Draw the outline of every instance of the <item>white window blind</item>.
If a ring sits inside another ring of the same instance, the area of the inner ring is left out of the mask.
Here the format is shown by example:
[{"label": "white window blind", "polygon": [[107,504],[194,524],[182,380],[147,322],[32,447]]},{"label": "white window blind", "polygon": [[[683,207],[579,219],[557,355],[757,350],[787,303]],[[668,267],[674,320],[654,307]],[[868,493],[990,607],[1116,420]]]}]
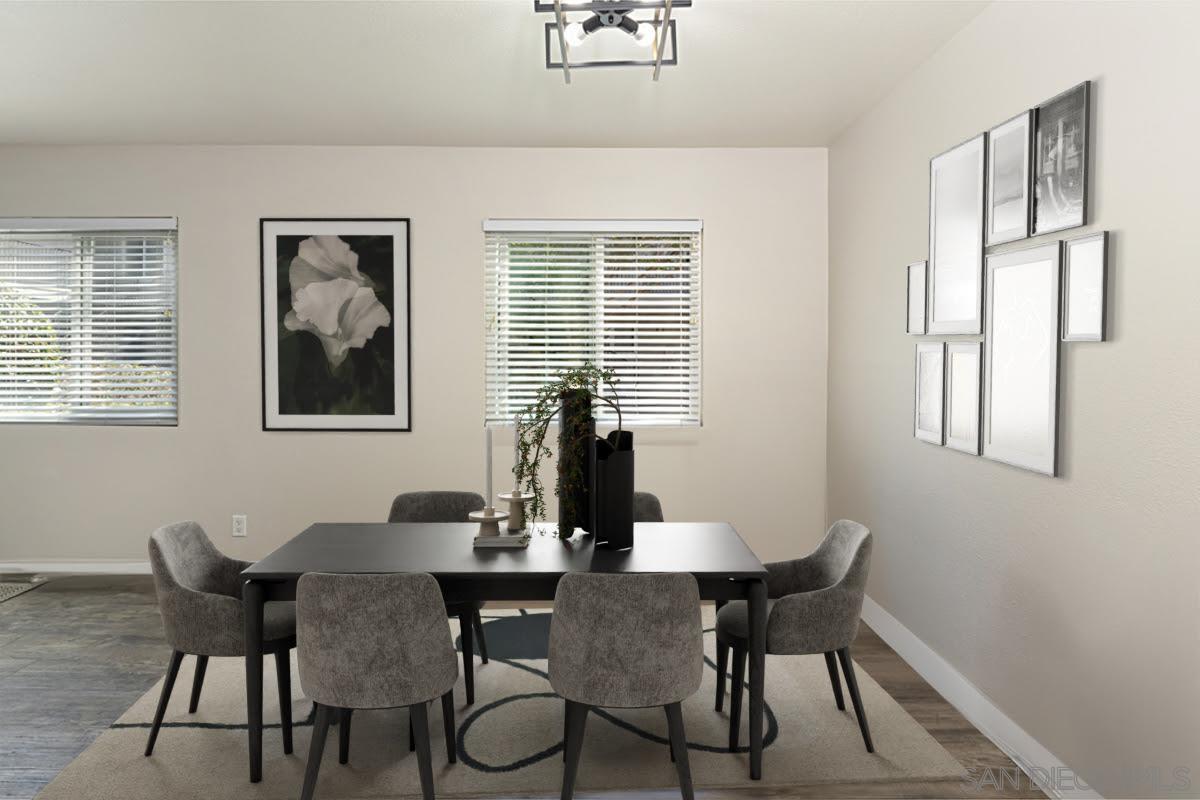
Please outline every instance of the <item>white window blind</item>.
[{"label": "white window blind", "polygon": [[177,419],[176,228],[174,219],[124,219],[88,220],[0,219],[0,422],[95,422],[133,424],[175,424]]},{"label": "white window blind", "polygon": [[[699,221],[620,220],[582,221],[488,220],[485,224],[486,319],[486,421],[491,424],[505,424],[534,399],[535,391],[562,369],[589,363],[614,372],[625,425],[699,426],[701,418],[701,226]],[[602,406],[596,416],[603,423],[615,424],[615,412]]]}]

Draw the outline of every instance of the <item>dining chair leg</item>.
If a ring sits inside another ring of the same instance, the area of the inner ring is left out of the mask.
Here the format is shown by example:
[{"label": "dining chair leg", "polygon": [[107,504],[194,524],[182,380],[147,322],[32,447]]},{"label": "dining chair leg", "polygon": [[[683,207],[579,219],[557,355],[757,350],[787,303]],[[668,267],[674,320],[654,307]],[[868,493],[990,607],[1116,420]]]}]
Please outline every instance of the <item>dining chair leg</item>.
[{"label": "dining chair leg", "polygon": [[872,741],[864,709],[862,703],[848,647],[837,650],[837,655],[842,667],[851,699],[859,724],[867,752],[871,753],[875,752]]},{"label": "dining chair leg", "polygon": [[747,647],[745,642],[731,644],[731,654],[733,662],[730,690],[729,751],[735,753],[739,745],[740,721],[745,684],[745,671],[747,656]]},{"label": "dining chair leg", "polygon": [[834,653],[832,651],[823,653],[836,702],[836,705],[839,710],[845,710],[845,705]]},{"label": "dining chair leg", "polygon": [[570,701],[564,699],[563,734],[563,748],[562,759],[564,763],[567,761],[569,735],[570,713]]},{"label": "dining chair leg", "polygon": [[567,721],[566,754],[561,795],[561,800],[571,800],[573,793],[581,755],[587,716],[590,709],[587,705],[567,700]]},{"label": "dining chair leg", "polygon": [[488,664],[488,655],[487,646],[480,610],[477,606],[473,611],[472,620],[475,635],[477,640],[480,657],[483,664]]},{"label": "dining chair leg", "polygon": [[411,714],[410,713],[409,728],[409,752],[415,752],[416,747],[415,732],[415,725]]},{"label": "dining chair leg", "polygon": [[474,685],[473,662],[474,658],[473,647],[473,629],[472,616],[470,612],[464,612],[459,617],[466,700],[467,705],[474,704]]},{"label": "dining chair leg", "polygon": [[195,668],[192,691],[189,704],[188,713],[193,714],[197,711],[202,689],[209,657],[206,655],[198,655]]},{"label": "dining chair leg", "polygon": [[428,714],[425,702],[419,702],[409,707],[414,732],[419,773],[423,800],[434,800],[433,776],[430,741],[428,726]]},{"label": "dining chair leg", "polygon": [[716,644],[716,691],[715,710],[721,713],[724,703],[725,689],[728,665],[728,661],[729,645],[718,640]]},{"label": "dining chair leg", "polygon": [[666,712],[668,727],[668,752],[672,763],[675,763],[676,758],[673,740],[671,738],[671,729],[670,712],[666,706],[663,706],[665,712]]},{"label": "dining chair leg", "polygon": [[339,763],[343,765],[347,764],[349,759],[350,739],[351,722],[353,710],[348,708],[344,708],[340,710],[339,730]]},{"label": "dining chair leg", "polygon": [[151,731],[144,755],[148,757],[152,755],[155,744],[184,654],[179,651],[173,651],[170,657],[168,667],[159,701],[153,721]]},{"label": "dining chair leg", "polygon": [[453,688],[442,696],[441,701],[448,763],[456,764],[456,736],[453,694]]},{"label": "dining chair leg", "polygon": [[312,800],[324,750],[327,735],[333,714],[333,709],[321,704],[315,704],[316,711],[309,754],[301,794],[301,800]]},{"label": "dining chair leg", "polygon": [[681,704],[677,702],[665,706],[667,716],[671,748],[679,779],[681,792],[683,800],[693,800],[694,795],[689,763],[687,742],[682,712]]},{"label": "dining chair leg", "polygon": [[284,646],[275,651],[275,660],[278,692],[280,709],[283,749],[285,754],[293,754],[293,732],[291,682],[291,676],[289,650]]}]

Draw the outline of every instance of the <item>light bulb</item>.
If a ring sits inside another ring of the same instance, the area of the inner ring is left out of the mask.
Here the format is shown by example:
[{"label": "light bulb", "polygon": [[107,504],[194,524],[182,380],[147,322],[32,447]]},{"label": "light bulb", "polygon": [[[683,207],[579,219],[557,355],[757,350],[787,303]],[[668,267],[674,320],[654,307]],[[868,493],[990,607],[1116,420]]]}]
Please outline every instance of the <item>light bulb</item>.
[{"label": "light bulb", "polygon": [[634,38],[637,44],[644,47],[650,46],[653,43],[655,35],[655,27],[651,24],[647,22],[641,22],[638,27]]},{"label": "light bulb", "polygon": [[573,47],[581,44],[587,35],[583,25],[578,22],[571,22],[564,28],[564,38],[568,45]]}]

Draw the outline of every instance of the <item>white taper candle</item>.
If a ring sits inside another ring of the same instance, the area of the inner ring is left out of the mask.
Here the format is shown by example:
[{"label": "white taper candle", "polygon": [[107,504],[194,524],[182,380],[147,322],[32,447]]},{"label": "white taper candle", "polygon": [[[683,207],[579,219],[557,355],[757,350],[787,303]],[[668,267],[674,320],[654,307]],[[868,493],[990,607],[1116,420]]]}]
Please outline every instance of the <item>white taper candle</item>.
[{"label": "white taper candle", "polygon": [[514,416],[514,466],[513,470],[514,478],[514,495],[520,491],[520,483],[517,477],[517,466],[520,462],[520,415]]},{"label": "white taper candle", "polygon": [[485,504],[489,508],[493,506],[492,493],[492,433],[491,428],[485,425],[485,473],[486,477]]}]

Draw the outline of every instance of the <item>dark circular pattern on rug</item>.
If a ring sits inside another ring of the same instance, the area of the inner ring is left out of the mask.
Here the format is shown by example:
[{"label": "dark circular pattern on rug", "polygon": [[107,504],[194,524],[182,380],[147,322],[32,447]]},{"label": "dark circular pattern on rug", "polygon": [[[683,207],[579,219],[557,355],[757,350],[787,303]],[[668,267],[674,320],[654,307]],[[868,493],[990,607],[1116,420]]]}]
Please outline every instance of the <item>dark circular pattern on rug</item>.
[{"label": "dark circular pattern on rug", "polygon": [[[548,656],[548,641],[552,613],[530,614],[523,612],[518,615],[485,619],[484,626],[490,660],[540,677],[548,682],[548,673],[519,660],[546,660]],[[466,741],[467,732],[486,715],[524,701],[562,701],[555,692],[549,691],[509,695],[487,703],[472,711],[458,726],[457,745],[460,762],[474,769],[490,773],[513,772],[562,753],[565,744],[561,739],[553,745],[504,764],[489,764],[472,755]],[[594,716],[635,736],[668,747],[668,739],[629,722],[606,709],[597,708],[592,710]],[[764,713],[767,725],[763,740],[764,749],[774,743],[779,734],[778,722],[769,704],[764,702]],[[688,741],[688,750],[715,753],[729,753],[728,743],[712,744]],[[705,655],[704,662],[706,668],[716,671],[716,664]],[[748,745],[742,745],[734,752],[748,752]],[[714,633],[714,628],[705,629],[705,635]],[[455,643],[461,649],[461,639]]]}]

